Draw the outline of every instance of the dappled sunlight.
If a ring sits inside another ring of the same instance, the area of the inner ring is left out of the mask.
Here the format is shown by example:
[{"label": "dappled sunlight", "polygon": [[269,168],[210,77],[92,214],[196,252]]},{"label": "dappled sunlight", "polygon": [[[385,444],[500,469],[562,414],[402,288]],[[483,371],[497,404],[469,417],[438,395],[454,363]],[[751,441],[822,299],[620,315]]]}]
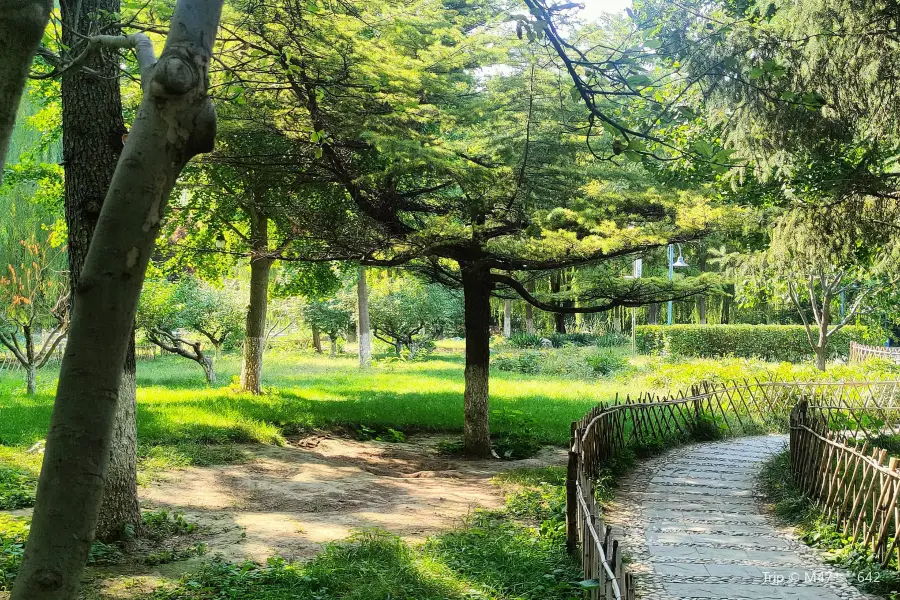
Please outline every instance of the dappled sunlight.
[{"label": "dappled sunlight", "polygon": [[493,476],[512,469],[562,463],[564,452],[546,450],[534,459],[507,462],[454,460],[438,455],[433,446],[439,440],[427,437],[404,443],[361,442],[316,436],[286,447],[259,447],[251,450],[254,460],[243,464],[183,469],[140,490],[144,508],[184,511],[189,520],[199,523],[209,549],[235,561],[247,559],[262,561],[274,554],[290,559],[311,557],[321,550],[321,543],[343,538],[358,529],[378,528],[415,540],[455,524],[476,507],[498,508],[504,503],[500,490],[490,483]]}]

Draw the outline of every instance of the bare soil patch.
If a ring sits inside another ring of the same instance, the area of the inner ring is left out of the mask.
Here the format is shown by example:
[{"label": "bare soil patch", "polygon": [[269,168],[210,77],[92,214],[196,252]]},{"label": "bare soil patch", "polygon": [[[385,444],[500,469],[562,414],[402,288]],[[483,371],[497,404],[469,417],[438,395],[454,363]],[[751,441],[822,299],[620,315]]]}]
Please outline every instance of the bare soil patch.
[{"label": "bare soil patch", "polygon": [[532,459],[516,461],[470,461],[440,456],[435,448],[443,438],[436,436],[415,436],[405,443],[361,442],[324,435],[292,440],[287,447],[254,446],[246,448],[253,458],[244,464],[190,468],[170,473],[140,491],[144,508],[184,512],[186,519],[201,526],[196,538],[207,545],[209,555],[220,554],[229,561],[250,560],[260,562],[275,554],[290,560],[309,558],[320,551],[324,543],[344,538],[356,530],[379,527],[413,541],[458,524],[461,518],[477,507],[496,508],[503,504],[502,494],[489,480],[499,473],[518,468],[563,464],[565,453],[559,449],[547,448]]}]

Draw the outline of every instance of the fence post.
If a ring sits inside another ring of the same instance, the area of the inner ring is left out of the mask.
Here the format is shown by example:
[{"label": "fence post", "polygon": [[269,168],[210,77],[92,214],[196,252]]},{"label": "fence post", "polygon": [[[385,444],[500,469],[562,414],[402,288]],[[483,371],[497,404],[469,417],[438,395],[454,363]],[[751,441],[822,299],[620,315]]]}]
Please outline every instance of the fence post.
[{"label": "fence post", "polygon": [[574,421],[571,426],[571,430],[570,447],[568,459],[566,482],[566,546],[567,550],[570,555],[576,555],[578,548],[578,530],[577,517],[578,513],[577,498],[578,454],[576,447],[577,425]]}]

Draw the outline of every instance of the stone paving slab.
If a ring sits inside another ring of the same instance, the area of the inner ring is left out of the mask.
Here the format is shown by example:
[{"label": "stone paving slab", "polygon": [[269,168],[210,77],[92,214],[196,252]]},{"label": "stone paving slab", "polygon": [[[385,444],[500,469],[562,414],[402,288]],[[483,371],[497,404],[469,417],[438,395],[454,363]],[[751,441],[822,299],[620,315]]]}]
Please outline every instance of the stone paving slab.
[{"label": "stone paving slab", "polygon": [[850,585],[844,572],[824,563],[816,551],[804,545],[789,532],[777,527],[760,507],[755,478],[765,460],[785,447],[785,436],[757,436],[683,447],[641,464],[629,479],[623,482],[619,498],[606,510],[609,524],[623,531],[625,555],[629,558],[629,569],[635,574],[637,599],[650,600],[860,600],[875,598],[859,591]]}]

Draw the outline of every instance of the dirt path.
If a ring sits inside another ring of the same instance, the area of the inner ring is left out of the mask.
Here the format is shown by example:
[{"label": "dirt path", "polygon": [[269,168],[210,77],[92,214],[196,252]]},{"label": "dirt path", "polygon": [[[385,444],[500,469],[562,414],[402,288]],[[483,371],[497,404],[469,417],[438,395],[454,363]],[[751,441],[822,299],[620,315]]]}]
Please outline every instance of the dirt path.
[{"label": "dirt path", "polygon": [[558,449],[546,449],[533,459],[518,461],[465,461],[440,456],[434,448],[441,439],[436,436],[417,436],[404,443],[360,442],[324,436],[296,440],[286,447],[250,447],[253,460],[244,464],[186,469],[172,473],[140,491],[143,508],[185,512],[186,519],[200,524],[200,540],[207,544],[209,556],[218,553],[232,561],[248,560],[263,561],[274,554],[289,559],[309,558],[320,551],[323,543],[344,538],[355,530],[378,527],[413,541],[458,524],[460,519],[476,507],[500,507],[503,501],[500,490],[489,482],[495,474],[517,468],[563,464],[564,452]]}]

